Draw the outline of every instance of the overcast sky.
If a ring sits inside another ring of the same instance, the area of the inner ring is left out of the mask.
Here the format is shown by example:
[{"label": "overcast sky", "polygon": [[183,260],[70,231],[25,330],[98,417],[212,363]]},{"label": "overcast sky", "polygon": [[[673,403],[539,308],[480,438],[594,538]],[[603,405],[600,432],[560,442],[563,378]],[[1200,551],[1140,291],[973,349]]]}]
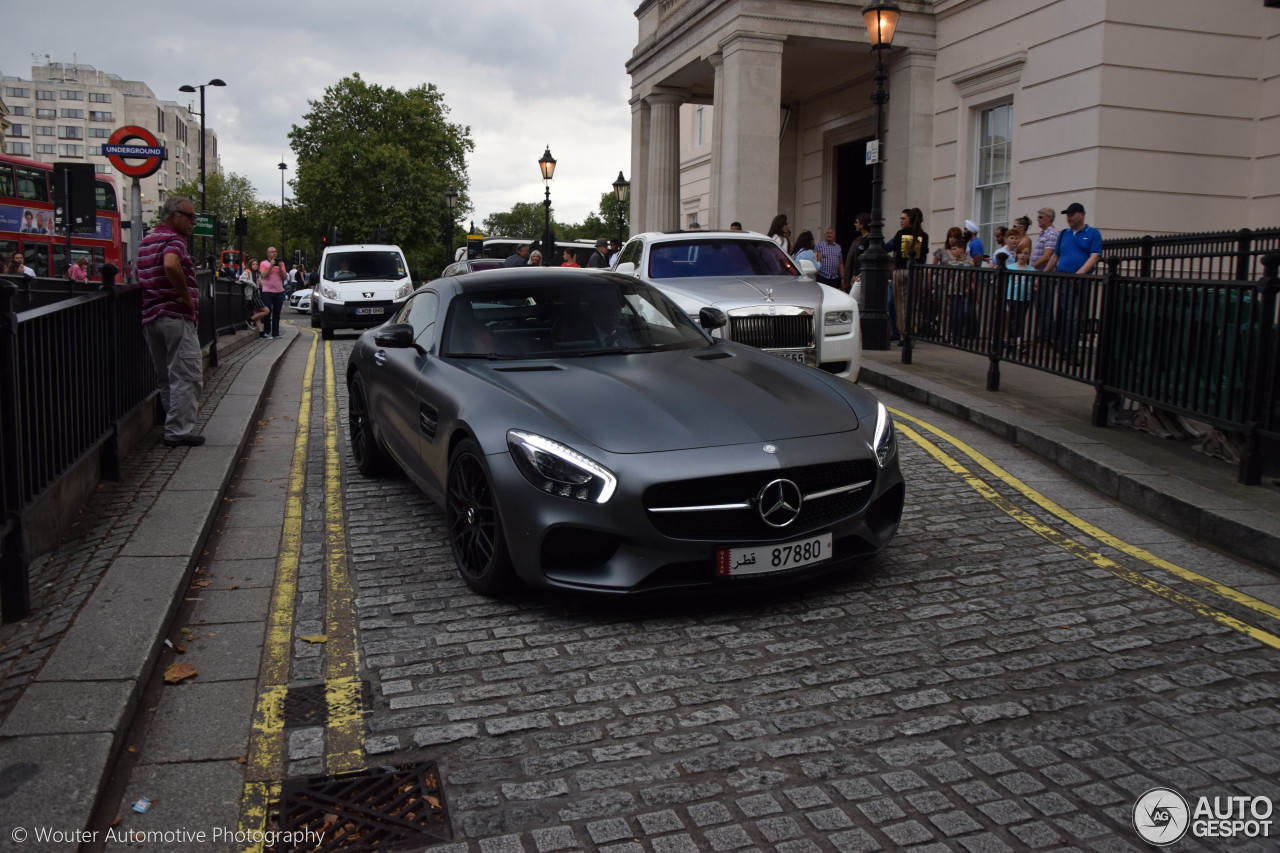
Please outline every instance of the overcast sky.
[{"label": "overcast sky", "polygon": [[366,81],[401,90],[431,82],[442,92],[453,122],[469,126],[475,146],[467,165],[476,226],[490,213],[508,210],[518,201],[541,202],[544,194],[537,163],[548,144],[558,164],[550,195],[558,221],[580,222],[610,189],[620,170],[630,179],[630,85],[624,67],[637,41],[636,0],[485,0],[450,4],[441,0],[314,0],[308,3],[226,0],[215,3],[116,4],[94,0],[5,3],[0,73],[30,79],[32,64],[75,62],[150,85],[157,97],[199,107],[198,96],[182,94],[177,87],[222,78],[228,87],[206,89],[207,124],[217,130],[223,169],[246,176],[264,199],[279,199],[281,154],[291,180],[295,164],[287,134],[329,86],[357,71]]}]

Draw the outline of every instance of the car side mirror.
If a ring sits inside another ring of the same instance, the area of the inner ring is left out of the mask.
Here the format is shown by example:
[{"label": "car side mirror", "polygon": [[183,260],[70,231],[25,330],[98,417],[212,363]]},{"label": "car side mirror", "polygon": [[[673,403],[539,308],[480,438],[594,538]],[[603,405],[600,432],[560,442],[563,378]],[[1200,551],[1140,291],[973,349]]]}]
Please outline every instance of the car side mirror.
[{"label": "car side mirror", "polygon": [[802,259],[797,264],[802,276],[811,278],[815,276],[818,268],[815,263],[807,259]]},{"label": "car side mirror", "polygon": [[635,275],[636,267],[633,262],[618,263],[614,269],[615,272],[628,275]]},{"label": "car side mirror", "polygon": [[395,348],[415,348],[415,334],[413,326],[407,323],[390,323],[379,328],[375,334],[374,342],[378,347]]},{"label": "car side mirror", "polygon": [[723,310],[713,307],[702,307],[699,312],[699,325],[708,331],[723,327],[727,324],[727,316]]}]

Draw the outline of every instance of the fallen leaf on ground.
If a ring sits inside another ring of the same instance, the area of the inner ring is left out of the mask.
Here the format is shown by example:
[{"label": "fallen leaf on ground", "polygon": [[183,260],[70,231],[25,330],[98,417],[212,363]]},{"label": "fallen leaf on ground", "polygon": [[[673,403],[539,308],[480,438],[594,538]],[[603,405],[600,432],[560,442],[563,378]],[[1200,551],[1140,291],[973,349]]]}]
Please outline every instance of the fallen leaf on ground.
[{"label": "fallen leaf on ground", "polygon": [[312,644],[321,643],[326,643],[328,638],[326,634],[315,634],[313,635],[305,635],[298,638]]},{"label": "fallen leaf on ground", "polygon": [[200,587],[202,588],[211,585],[212,581],[208,580],[196,580],[192,582],[191,586],[196,587]]},{"label": "fallen leaf on ground", "polygon": [[186,679],[194,677],[198,674],[198,670],[190,664],[184,663],[175,663],[166,668],[164,675],[164,682],[170,684],[177,684]]}]

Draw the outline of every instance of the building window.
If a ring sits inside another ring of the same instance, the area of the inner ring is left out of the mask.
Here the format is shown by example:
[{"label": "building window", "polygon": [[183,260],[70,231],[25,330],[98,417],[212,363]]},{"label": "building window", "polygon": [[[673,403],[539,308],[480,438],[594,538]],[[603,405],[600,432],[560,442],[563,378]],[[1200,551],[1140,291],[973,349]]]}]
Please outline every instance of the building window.
[{"label": "building window", "polygon": [[981,110],[979,117],[976,178],[975,184],[976,208],[979,219],[979,234],[990,255],[994,250],[994,227],[1010,224],[1010,184],[1012,160],[1012,103],[1007,103]]},{"label": "building window", "polygon": [[56,131],[55,127],[46,125],[35,125],[35,135],[40,136],[52,136],[56,135]]},{"label": "building window", "polygon": [[96,128],[92,127],[88,129],[90,138],[110,138],[113,132],[111,128]]},{"label": "building window", "polygon": [[62,99],[67,100],[84,100],[84,94],[82,91],[72,90],[61,90],[60,94]]},{"label": "building window", "polygon": [[53,144],[35,144],[35,154],[52,155],[57,155],[57,146]]},{"label": "building window", "polygon": [[11,114],[17,116],[32,116],[31,108],[26,106],[13,106],[11,109]]},{"label": "building window", "polygon": [[703,144],[704,136],[704,109],[701,105],[695,108],[694,127],[694,146],[700,146]]},{"label": "building window", "polygon": [[6,141],[5,145],[7,154],[21,156],[31,156],[32,148],[30,143],[10,141]]},{"label": "building window", "polygon": [[66,144],[62,144],[58,146],[58,152],[59,156],[68,157],[84,157],[84,146],[80,145]]},{"label": "building window", "polygon": [[49,90],[36,90],[36,99],[40,101],[51,101],[56,100],[56,92]]},{"label": "building window", "polygon": [[30,136],[31,125],[21,124],[13,124],[10,128],[9,135],[15,137],[22,137],[24,138]]},{"label": "building window", "polygon": [[89,156],[102,156],[102,147],[99,145],[91,145],[88,150]]},{"label": "building window", "polygon": [[58,134],[59,138],[64,139],[84,139],[84,128],[78,127],[60,126]]},{"label": "building window", "polygon": [[63,108],[60,112],[62,118],[79,119],[84,119],[85,115],[85,111],[83,109],[73,108]]},{"label": "building window", "polygon": [[109,93],[103,93],[91,92],[89,95],[89,101],[97,103],[112,103],[112,95]]},{"label": "building window", "polygon": [[108,111],[89,111],[89,117],[90,121],[112,121],[113,117],[112,113]]},{"label": "building window", "polygon": [[56,109],[38,108],[36,111],[37,118],[46,119],[52,119],[56,118]]},{"label": "building window", "polygon": [[30,98],[30,90],[23,87],[5,87],[5,96],[11,98]]},{"label": "building window", "polygon": [[94,164],[95,172],[99,174],[104,174],[109,172],[111,168],[108,164]]}]

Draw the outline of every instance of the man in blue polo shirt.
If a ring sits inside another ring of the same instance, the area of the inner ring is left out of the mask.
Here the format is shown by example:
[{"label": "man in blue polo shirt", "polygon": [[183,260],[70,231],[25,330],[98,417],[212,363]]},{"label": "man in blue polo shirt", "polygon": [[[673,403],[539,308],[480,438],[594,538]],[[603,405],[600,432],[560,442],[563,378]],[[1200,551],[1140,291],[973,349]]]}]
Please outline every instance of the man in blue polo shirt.
[{"label": "man in blue polo shirt", "polygon": [[[1076,201],[1063,210],[1069,227],[1059,232],[1056,249],[1045,265],[1045,271],[1083,275],[1093,274],[1099,263],[1102,249],[1102,238],[1099,231],[1085,223],[1086,208]],[[1078,327],[1090,289],[1088,284],[1083,282],[1060,282],[1057,287],[1057,306],[1056,341],[1064,357],[1074,363],[1079,340]]]}]

